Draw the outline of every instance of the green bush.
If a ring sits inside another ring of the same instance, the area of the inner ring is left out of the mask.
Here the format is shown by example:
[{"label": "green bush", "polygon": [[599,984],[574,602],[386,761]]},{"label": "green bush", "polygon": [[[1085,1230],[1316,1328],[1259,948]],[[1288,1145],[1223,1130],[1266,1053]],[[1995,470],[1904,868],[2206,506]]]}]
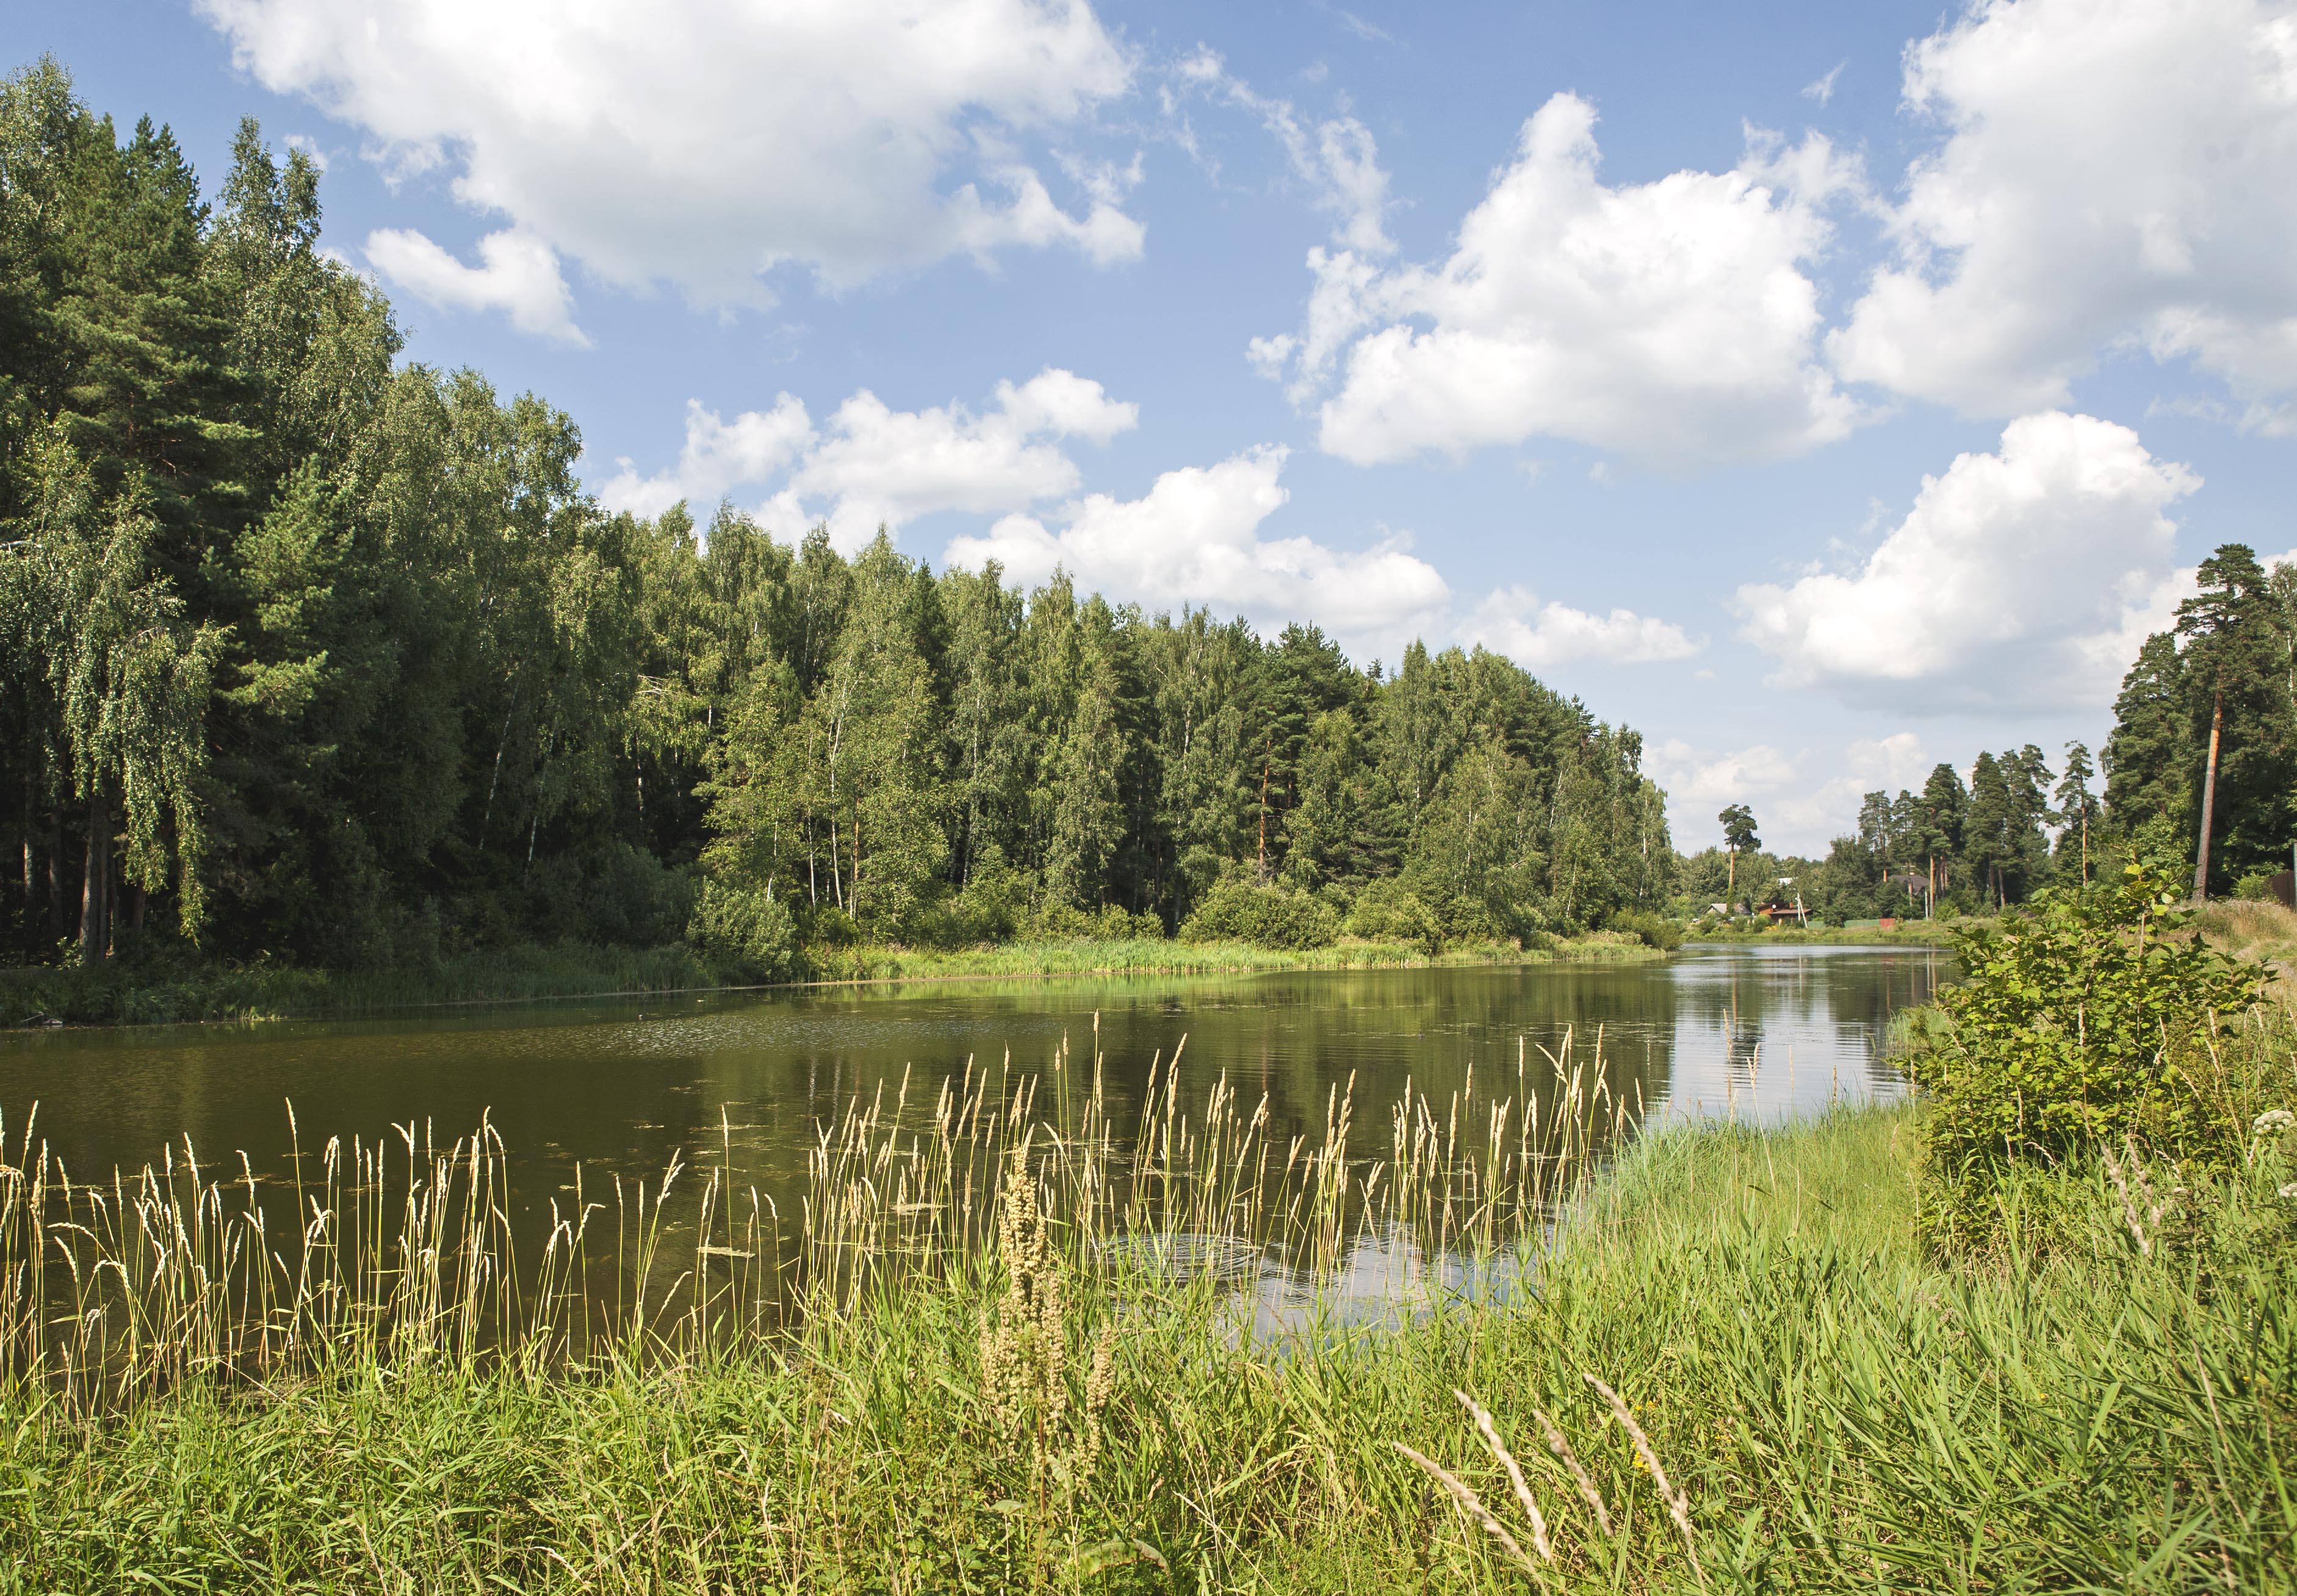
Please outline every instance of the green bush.
[{"label": "green bush", "polygon": [[799,973],[796,925],[786,905],[762,891],[729,885],[713,880],[704,884],[693,917],[693,937],[709,957],[735,974],[755,981],[789,980]]},{"label": "green bush", "polygon": [[1330,905],[1304,892],[1232,877],[1217,884],[1198,903],[1180,929],[1181,939],[1194,942],[1235,942],[1263,947],[1295,950],[1325,947],[1336,941],[1339,933],[1338,918]]},{"label": "green bush", "polygon": [[2271,880],[2276,871],[2259,870],[2242,876],[2235,885],[2233,896],[2238,900],[2252,901],[2263,901],[2272,898]]},{"label": "green bush", "polygon": [[1999,923],[1954,934],[1963,979],[1939,994],[1941,1018],[1910,1056],[1915,1078],[1926,1099],[1923,1231],[1938,1246],[1980,1239],[1995,1227],[2005,1187],[2023,1166],[2066,1168],[2135,1143],[2178,1160],[2219,1166],[2237,1159],[2248,1131],[2217,1043],[2257,999],[2268,975],[2264,967],[2217,953],[2191,932],[2175,884],[2136,863],[2120,883],[2078,894],[2044,893]]},{"label": "green bush", "polygon": [[1631,934],[1653,949],[1670,952],[1679,949],[1684,939],[1684,931],[1679,924],[1656,914],[1644,911],[1618,911],[1610,917],[1607,929]]},{"label": "green bush", "polygon": [[1442,950],[1445,938],[1440,920],[1423,899],[1397,876],[1377,879],[1363,888],[1352,904],[1344,926],[1348,934],[1366,940],[1406,942],[1420,946],[1432,957]]}]

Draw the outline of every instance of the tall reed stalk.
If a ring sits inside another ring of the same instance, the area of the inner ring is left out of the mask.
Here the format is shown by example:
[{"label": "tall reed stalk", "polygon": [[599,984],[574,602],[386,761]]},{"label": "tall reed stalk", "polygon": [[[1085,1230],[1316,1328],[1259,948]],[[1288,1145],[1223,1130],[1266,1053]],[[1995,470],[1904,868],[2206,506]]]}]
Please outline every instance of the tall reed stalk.
[{"label": "tall reed stalk", "polygon": [[1089,1065],[1063,1044],[1041,1073],[968,1064],[926,1094],[909,1074],[817,1125],[795,1215],[737,1180],[730,1128],[711,1147],[679,1152],[655,1182],[616,1176],[605,1189],[574,1170],[570,1204],[514,1213],[506,1150],[491,1123],[445,1144],[424,1123],[307,1151],[293,1123],[292,1169],[284,1181],[205,1164],[188,1139],[136,1172],[79,1181],[37,1136],[37,1110],[15,1131],[0,1119],[0,1383],[42,1386],[75,1414],[128,1409],[196,1379],[266,1381],[342,1364],[587,1367],[603,1359],[678,1361],[712,1357],[805,1318],[840,1314],[919,1278],[976,1281],[995,1266],[997,1230],[1013,1170],[1026,1171],[1067,1264],[1118,1277],[1144,1271],[1224,1285],[1273,1267],[1314,1287],[1335,1278],[1364,1242],[1420,1266],[1460,1253],[1491,1256],[1533,1235],[1635,1115],[1610,1090],[1596,1057],[1519,1045],[1512,1067],[1478,1073],[1439,1098],[1407,1081],[1378,1136],[1358,1127],[1354,1078],[1330,1088],[1321,1128],[1280,1134],[1266,1094],[1249,1102],[1223,1072],[1190,1096],[1178,1050],[1155,1059],[1137,1107],[1121,1111],[1109,1089],[1097,1031]]}]

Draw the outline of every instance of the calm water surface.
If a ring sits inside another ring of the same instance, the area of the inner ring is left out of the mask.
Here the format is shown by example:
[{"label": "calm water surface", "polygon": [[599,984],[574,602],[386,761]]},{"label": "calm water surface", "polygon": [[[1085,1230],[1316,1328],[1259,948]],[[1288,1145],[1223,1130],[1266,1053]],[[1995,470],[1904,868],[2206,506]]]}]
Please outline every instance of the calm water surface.
[{"label": "calm water surface", "polygon": [[512,1154],[515,1195],[526,1203],[561,1189],[575,1161],[592,1172],[656,1175],[678,1148],[717,1148],[726,1123],[745,1174],[770,1189],[795,1181],[818,1123],[910,1073],[920,1098],[967,1064],[1035,1072],[1064,1042],[1089,1058],[1097,1013],[1109,1094],[1121,1131],[1155,1057],[1185,1043],[1182,1096],[1195,1096],[1223,1070],[1247,1103],[1266,1091],[1279,1136],[1321,1127],[1330,1089],[1353,1078],[1358,1123],[1384,1142],[1387,1107],[1406,1082],[1441,1098],[1476,1070],[1512,1072],[1519,1047],[1560,1050],[1567,1032],[1582,1064],[1600,1047],[1610,1090],[1657,1117],[1733,1115],[1762,1120],[1904,1090],[1881,1046],[1890,1014],[1927,1000],[1944,959],[1927,948],[1737,947],[1689,950],[1664,963],[881,986],[753,996],[503,1007],[391,1020],[29,1032],[0,1038],[0,1128],[12,1157],[36,1102],[37,1134],[80,1176],[140,1165],[189,1140],[203,1164],[236,1166],[243,1149],[260,1178],[286,1165],[291,1098],[307,1151],[330,1136],[375,1138],[411,1121],[450,1142],[490,1114]]}]

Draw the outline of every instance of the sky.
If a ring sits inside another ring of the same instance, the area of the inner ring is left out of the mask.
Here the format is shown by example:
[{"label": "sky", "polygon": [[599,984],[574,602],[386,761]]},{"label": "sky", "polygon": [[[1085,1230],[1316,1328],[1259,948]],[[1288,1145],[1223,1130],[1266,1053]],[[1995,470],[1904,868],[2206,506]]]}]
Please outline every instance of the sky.
[{"label": "sky", "polygon": [[215,191],[242,116],[324,163],[325,245],[391,292],[413,358],[543,395],[581,426],[586,483],[610,509],[738,506],[786,539],[819,522],[849,551],[885,525],[908,555],[1040,582],[1057,564],[1114,599],[1322,625],[1360,662],[1395,662],[1411,639],[1492,647],[1640,734],[1686,851],[1717,842],[1723,805],[1750,803],[1770,847],[1815,852],[1853,824],[1861,796],[1990,750],[2103,741],[2120,675],[2220,543],[2288,552],[2297,403],[2297,4],[2243,0],[1988,0],[1963,8],[1892,4],[1150,4],[1075,0],[0,0],[0,66],[55,54],[97,111],[169,123]]}]

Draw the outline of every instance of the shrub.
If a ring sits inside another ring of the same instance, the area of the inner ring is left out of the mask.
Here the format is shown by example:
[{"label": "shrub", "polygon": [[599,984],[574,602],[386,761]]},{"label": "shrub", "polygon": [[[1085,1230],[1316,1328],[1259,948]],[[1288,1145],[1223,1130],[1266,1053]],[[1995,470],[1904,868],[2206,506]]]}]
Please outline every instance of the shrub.
[{"label": "shrub", "polygon": [[1422,947],[1431,957],[1441,950],[1444,942],[1442,927],[1434,911],[1398,877],[1385,877],[1368,884],[1356,896],[1345,923],[1348,934],[1368,940],[1408,942]]},{"label": "shrub", "polygon": [[1196,942],[1236,942],[1268,948],[1296,950],[1329,946],[1338,937],[1338,920],[1331,908],[1309,893],[1271,884],[1262,886],[1238,876],[1218,883],[1198,903],[1180,929],[1181,940]]},{"label": "shrub", "polygon": [[1648,946],[1664,951],[1673,951],[1680,948],[1684,939],[1684,932],[1681,926],[1659,915],[1645,911],[1618,911],[1610,916],[1607,929],[1632,934]]},{"label": "shrub", "polygon": [[2259,869],[2243,876],[2235,884],[2233,893],[2234,898],[2246,901],[2263,901],[2272,899],[2271,881],[2275,872]]},{"label": "shrub", "polygon": [[2178,1159],[2220,1164],[2237,1155],[2247,1129],[2227,1088],[2216,1046],[2231,1021],[2254,1004],[2268,975],[2262,967],[2212,950],[2190,931],[2191,915],[2176,909],[2179,888],[2140,863],[2130,865],[2121,883],[2076,895],[2044,893],[1999,923],[1954,933],[1964,978],[1939,996],[1942,1018],[1911,1055],[1914,1076],[1926,1097],[1923,1228],[1935,1244],[1954,1245],[1987,1230],[2004,1185],[2020,1165],[2065,1166],[2135,1140]]},{"label": "shrub", "polygon": [[762,891],[733,886],[712,879],[704,884],[692,920],[692,935],[706,954],[735,974],[762,981],[786,981],[798,973],[796,926],[787,906]]}]

